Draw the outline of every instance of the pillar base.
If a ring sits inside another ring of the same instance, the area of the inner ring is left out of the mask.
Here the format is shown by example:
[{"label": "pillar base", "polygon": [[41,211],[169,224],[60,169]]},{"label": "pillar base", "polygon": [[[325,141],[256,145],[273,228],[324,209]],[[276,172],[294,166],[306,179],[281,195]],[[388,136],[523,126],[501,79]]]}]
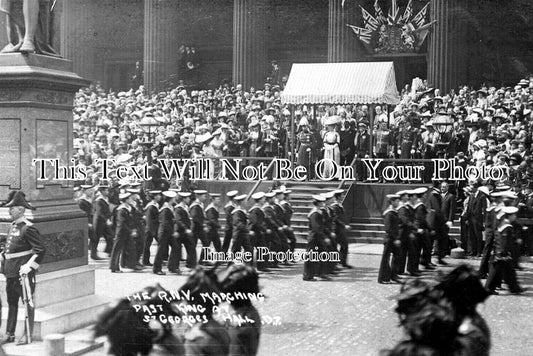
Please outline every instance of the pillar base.
[{"label": "pillar base", "polygon": [[[42,340],[44,336],[56,333],[65,333],[94,323],[98,314],[111,300],[94,294],[95,272],[93,268],[88,266],[84,266],[36,275],[37,282],[34,300],[36,306],[33,339]],[[16,338],[20,337],[24,331],[24,321],[25,311],[22,303],[20,301],[16,331]],[[4,302],[2,310],[2,327],[0,332],[4,335],[7,322],[8,308]],[[6,300],[5,289],[5,279],[2,275],[0,279],[0,297],[4,301]]]}]

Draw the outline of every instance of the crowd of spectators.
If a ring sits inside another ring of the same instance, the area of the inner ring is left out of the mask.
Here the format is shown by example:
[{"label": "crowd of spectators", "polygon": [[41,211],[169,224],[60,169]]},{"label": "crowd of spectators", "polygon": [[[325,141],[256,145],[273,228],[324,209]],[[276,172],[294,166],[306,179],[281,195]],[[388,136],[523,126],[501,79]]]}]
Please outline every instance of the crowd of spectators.
[{"label": "crowd of spectators", "polygon": [[[249,163],[257,163],[258,157],[291,157],[300,164],[311,166],[319,159],[327,157],[342,165],[350,165],[354,158],[374,157],[405,160],[414,159],[453,158],[467,165],[496,165],[510,168],[505,182],[525,186],[531,179],[533,167],[530,150],[532,138],[533,76],[522,80],[514,87],[484,87],[476,91],[466,87],[443,95],[438,89],[428,88],[427,83],[417,79],[402,91],[400,105],[394,106],[346,105],[342,106],[304,105],[293,108],[295,120],[293,145],[290,124],[291,108],[280,101],[282,86],[266,83],[261,90],[245,90],[240,84],[235,87],[225,83],[215,90],[188,90],[183,87],[157,93],[148,93],[143,86],[126,92],[107,92],[97,85],[81,90],[76,96],[74,114],[74,141],[77,164],[87,166],[89,175],[96,174],[95,159],[112,157],[119,164],[143,164],[148,161],[147,146],[151,161],[161,158],[215,157],[250,157]],[[154,133],[146,133],[140,122],[149,118],[156,124]],[[357,179],[365,179],[364,170],[358,169]],[[448,117],[448,126],[442,124],[442,116]]]}]

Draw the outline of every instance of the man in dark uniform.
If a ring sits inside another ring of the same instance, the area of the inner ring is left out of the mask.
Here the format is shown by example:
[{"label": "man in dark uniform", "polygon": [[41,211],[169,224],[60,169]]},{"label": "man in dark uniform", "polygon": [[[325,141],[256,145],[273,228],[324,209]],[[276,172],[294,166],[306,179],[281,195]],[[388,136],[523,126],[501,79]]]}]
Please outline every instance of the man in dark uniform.
[{"label": "man in dark uniform", "polygon": [[[199,238],[201,242],[203,247],[209,247],[209,242],[206,236],[206,230],[204,224],[205,220],[204,203],[207,198],[207,190],[195,190],[194,194],[196,198],[189,208],[189,212],[191,219],[191,228],[194,239],[195,247]],[[203,264],[204,254],[203,248],[198,262],[199,264]]]},{"label": "man in dark uniform", "polygon": [[166,274],[162,270],[163,257],[168,253],[170,246],[170,252],[167,266],[169,273],[180,274],[179,263],[181,248],[178,242],[179,235],[175,230],[176,219],[175,218],[173,203],[178,194],[174,191],[166,191],[162,193],[163,197],[163,203],[159,211],[158,237],[159,243],[153,266],[153,273],[160,275]]},{"label": "man in dark uniform", "polygon": [[[249,209],[249,227],[251,239],[252,248],[256,247],[267,247],[265,236],[266,230],[265,219],[265,215],[262,209],[264,202],[265,192],[254,193],[251,197],[256,203]],[[261,271],[266,271],[266,261],[261,261],[263,262],[257,261],[257,269]]]},{"label": "man in dark uniform", "polygon": [[132,202],[131,206],[133,210],[131,212],[137,234],[133,237],[134,249],[133,248],[134,254],[133,258],[137,267],[142,268],[143,266],[140,262],[143,254],[145,237],[144,235],[145,227],[146,223],[144,219],[143,205],[140,194],[141,194],[141,190],[138,188],[131,188],[126,190],[128,192],[133,195],[131,197]]},{"label": "man in dark uniform", "polygon": [[[450,241],[449,232],[453,224],[455,218],[456,206],[456,196],[449,191],[449,184],[446,182],[442,182],[440,186],[440,191],[442,199],[442,205],[441,209],[443,217],[445,222],[443,227],[444,229],[443,234],[446,241],[448,242]],[[448,244],[447,253],[450,249],[450,246]]]},{"label": "man in dark uniform", "polygon": [[116,216],[116,224],[114,245],[111,253],[110,266],[111,272],[116,273],[120,273],[120,261],[122,256],[124,267],[135,270],[140,268],[136,266],[135,255],[135,245],[133,241],[136,237],[138,233],[134,219],[132,214],[134,201],[133,195],[128,192],[119,194],[119,199],[121,203],[117,209]]},{"label": "man in dark uniform", "polygon": [[233,236],[231,248],[231,252],[235,253],[241,251],[241,247],[245,252],[253,253],[253,249],[249,239],[248,218],[248,213],[243,209],[242,203],[247,195],[243,194],[235,197],[234,200],[236,204],[236,208],[232,210],[233,232]]},{"label": "man in dark uniform", "polygon": [[447,237],[445,233],[445,220],[442,211],[442,198],[439,187],[439,182],[435,181],[434,182],[426,198],[426,207],[428,211],[428,222],[430,249],[429,259],[427,255],[422,256],[424,261],[431,260],[431,250],[435,240],[437,241],[437,247],[438,263],[442,265],[448,264],[443,259],[447,253]]},{"label": "man in dark uniform", "polygon": [[93,207],[92,202],[90,198],[87,194],[88,189],[93,187],[90,185],[80,185],[81,195],[78,197],[77,202],[80,209],[86,213],[88,220],[88,234],[90,243],[90,258],[93,260],[100,260],[101,258],[97,256],[97,251],[98,239],[96,239],[93,227]]},{"label": "man in dark uniform", "polygon": [[214,247],[217,252],[221,251],[221,245],[219,233],[220,226],[219,219],[219,210],[221,199],[220,194],[216,193],[210,193],[211,203],[207,206],[205,210],[205,214],[207,230],[206,237],[209,244],[212,243]]},{"label": "man in dark uniform", "polygon": [[483,254],[478,272],[480,278],[486,278],[488,274],[490,258],[491,256],[494,242],[495,230],[495,225],[497,222],[496,216],[500,208],[504,206],[503,200],[504,192],[494,192],[490,194],[493,201],[487,208],[487,212],[485,218],[484,224],[485,230],[485,242],[483,252]]},{"label": "man in dark uniform", "polygon": [[[3,270],[6,280],[6,289],[8,305],[8,313],[6,331],[6,336],[2,339],[2,343],[14,342],[18,311],[18,305],[19,299],[23,296],[22,291],[21,280],[26,276],[29,283],[32,299],[34,294],[36,281],[35,276],[37,270],[45,254],[45,250],[40,233],[31,222],[26,219],[24,215],[26,209],[34,209],[25,199],[25,194],[21,191],[12,191],[8,197],[8,201],[4,206],[9,208],[9,214],[13,222],[12,223],[8,233],[4,251],[2,255],[4,262]],[[33,331],[34,315],[34,307],[27,305],[30,328],[30,336]]]},{"label": "man in dark uniform", "polygon": [[296,238],[293,230],[291,226],[291,222],[293,213],[294,213],[291,205],[289,201],[289,195],[292,191],[282,186],[283,189],[280,190],[282,194],[279,199],[280,199],[278,203],[282,209],[282,220],[284,224],[287,228],[285,232],[287,238],[289,242],[289,249],[293,252],[296,246]]},{"label": "man in dark uniform", "polygon": [[189,205],[191,197],[191,192],[179,192],[178,194],[180,201],[175,208],[176,226],[175,230],[178,234],[179,243],[183,244],[187,254],[186,267],[191,269],[195,267],[197,263],[196,259],[197,257],[195,240],[192,234],[191,225],[191,218],[189,212]]},{"label": "man in dark uniform", "polygon": [[[98,245],[99,239],[103,236],[106,242],[105,252],[110,254],[113,246],[113,234],[111,217],[112,219],[112,212],[108,198],[109,194],[109,185],[101,184],[98,188],[98,192],[93,203],[93,225],[95,236],[95,244]],[[91,251],[96,247],[91,246]]]},{"label": "man in dark uniform", "polygon": [[289,249],[288,236],[288,226],[285,222],[284,215],[284,210],[281,204],[282,199],[283,201],[284,195],[281,190],[274,190],[275,195],[273,207],[276,217],[277,221],[281,224],[282,229],[278,232],[281,239],[282,245],[282,251],[286,251]]},{"label": "man in dark uniform", "polygon": [[401,282],[398,278],[398,265],[393,262],[398,260],[397,259],[393,259],[391,264],[391,255],[398,255],[401,243],[400,238],[400,232],[399,227],[400,219],[398,215],[397,209],[400,203],[400,196],[396,194],[388,194],[387,197],[389,205],[383,214],[386,235],[384,241],[384,247],[378,275],[378,283],[384,283],[392,281],[397,282]]},{"label": "man in dark uniform", "polygon": [[[314,206],[308,215],[309,223],[309,232],[306,252],[324,252],[327,241],[331,242],[324,233],[324,225],[323,214],[321,211],[326,199],[323,195],[312,195]],[[317,275],[322,278],[328,280],[329,278],[322,262],[310,261],[304,261],[303,281],[314,281]]]},{"label": "man in dark uniform", "polygon": [[400,221],[400,242],[401,242],[398,265],[398,274],[403,274],[407,266],[407,272],[413,276],[420,276],[419,265],[419,255],[420,247],[415,236],[416,229],[414,226],[414,210],[411,201],[414,200],[414,195],[412,191],[408,190],[404,190],[397,193],[401,198],[402,202],[398,209],[398,213]]},{"label": "man in dark uniform", "polygon": [[414,200],[413,204],[414,214],[414,226],[416,230],[416,237],[418,244],[417,253],[420,257],[420,247],[422,250],[422,254],[420,258],[420,263],[427,269],[434,269],[431,263],[431,251],[432,247],[428,233],[427,216],[427,209],[422,200],[422,198],[427,190],[427,188],[421,187],[413,190]]},{"label": "man in dark uniform", "polygon": [[[262,209],[265,215],[266,231],[266,238],[269,249],[274,252],[278,252],[283,251],[283,246],[281,233],[283,229],[283,225],[277,218],[273,205],[273,199],[275,195],[275,192],[270,192],[265,194],[265,203]],[[277,262],[273,261],[274,266]]]},{"label": "man in dark uniform", "polygon": [[144,244],[142,261],[143,265],[148,266],[153,266],[150,262],[150,248],[152,244],[154,239],[158,239],[157,235],[158,227],[158,215],[160,206],[161,196],[162,190],[149,190],[148,195],[150,202],[144,207],[144,219],[146,223],[145,228],[145,239]]},{"label": "man in dark uniform", "polygon": [[512,252],[514,241],[514,228],[512,224],[516,218],[516,214],[519,208],[508,206],[510,207],[501,207],[496,217],[500,222],[495,232],[493,255],[485,288],[489,290],[492,294],[498,294],[495,290],[497,283],[502,279],[506,282],[511,293],[515,294],[519,294],[523,293],[525,289],[521,288],[518,283],[515,270],[513,264]]},{"label": "man in dark uniform", "polygon": [[[473,189],[469,199],[466,216],[468,223],[468,255],[480,257],[483,247],[483,238],[482,240],[483,229],[484,215],[489,204],[487,197],[489,193],[488,189],[485,186],[479,187],[478,183],[471,186]],[[478,186],[477,190],[474,189]]]},{"label": "man in dark uniform", "polygon": [[232,216],[231,211],[235,208],[235,204],[233,201],[234,197],[238,195],[238,190],[232,190],[225,194],[229,200],[227,204],[224,207],[225,216],[226,220],[224,236],[222,247],[222,251],[227,252],[229,248],[231,241],[233,233],[232,226]]},{"label": "man in dark uniform", "polygon": [[353,268],[347,263],[348,249],[348,241],[346,237],[345,230],[350,227],[345,222],[345,213],[344,208],[342,205],[342,194],[345,192],[341,189],[333,191],[334,197],[334,201],[331,206],[333,213],[334,218],[333,225],[334,232],[336,236],[336,241],[340,248],[339,249],[341,265],[346,268]]}]

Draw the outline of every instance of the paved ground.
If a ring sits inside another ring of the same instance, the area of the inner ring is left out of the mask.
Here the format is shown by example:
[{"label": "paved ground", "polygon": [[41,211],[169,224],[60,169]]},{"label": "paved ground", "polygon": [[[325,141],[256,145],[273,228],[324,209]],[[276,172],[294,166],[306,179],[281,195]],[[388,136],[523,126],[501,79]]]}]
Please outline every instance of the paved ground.
[{"label": "paved ground", "polygon": [[[303,264],[298,264],[262,275],[260,282],[267,299],[257,306],[262,316],[281,317],[281,326],[264,326],[258,355],[376,355],[380,349],[392,346],[402,337],[393,308],[395,303],[388,299],[399,291],[397,284],[381,285],[376,282],[381,245],[351,245],[350,262],[355,268],[343,272],[332,281],[308,282],[301,281]],[[508,295],[504,292],[489,299],[480,309],[491,327],[493,342],[492,355],[533,355],[533,306],[533,292],[529,291],[521,296]],[[98,294],[120,297],[136,291],[147,285],[159,282],[165,287],[171,289],[179,287],[186,277],[180,276],[155,276],[149,272],[114,274],[110,273],[105,262],[96,262],[96,289]],[[524,287],[533,287],[533,263],[523,263],[525,270],[518,273]],[[436,273],[425,273],[423,278],[433,278]],[[89,355],[101,355],[104,351],[98,350]],[[450,260],[453,266],[459,264],[459,260]],[[469,263],[478,264],[478,260],[465,260]],[[452,266],[443,269],[450,270]]]}]

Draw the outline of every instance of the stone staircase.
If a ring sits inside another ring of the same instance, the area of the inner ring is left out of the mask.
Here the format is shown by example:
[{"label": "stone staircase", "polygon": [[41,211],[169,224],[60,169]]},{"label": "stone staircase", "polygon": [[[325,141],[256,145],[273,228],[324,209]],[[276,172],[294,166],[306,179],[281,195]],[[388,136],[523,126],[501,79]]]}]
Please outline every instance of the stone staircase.
[{"label": "stone staircase", "polygon": [[[350,229],[347,234],[349,242],[364,243],[382,243],[385,236],[385,229],[382,217],[359,217],[353,216],[350,222]],[[459,222],[456,220],[450,231],[450,237],[460,241],[460,229]]]},{"label": "stone staircase", "polygon": [[[307,215],[312,207],[312,195],[323,193],[336,189],[339,185],[339,181],[331,182],[318,181],[304,182],[294,182],[292,181],[283,183],[288,189],[292,190],[290,197],[290,202],[293,208],[294,212],[292,219],[292,225],[297,241],[299,247],[305,247],[308,231],[308,222]],[[348,239],[349,243],[362,243],[381,244],[385,235],[385,231],[382,216],[352,216],[349,222],[350,229],[345,231]],[[460,241],[460,226],[457,218],[453,226],[450,231],[450,236]],[[223,237],[223,231],[225,223],[225,214],[220,210],[221,238]],[[346,183],[343,189],[348,189],[350,183]]]}]

